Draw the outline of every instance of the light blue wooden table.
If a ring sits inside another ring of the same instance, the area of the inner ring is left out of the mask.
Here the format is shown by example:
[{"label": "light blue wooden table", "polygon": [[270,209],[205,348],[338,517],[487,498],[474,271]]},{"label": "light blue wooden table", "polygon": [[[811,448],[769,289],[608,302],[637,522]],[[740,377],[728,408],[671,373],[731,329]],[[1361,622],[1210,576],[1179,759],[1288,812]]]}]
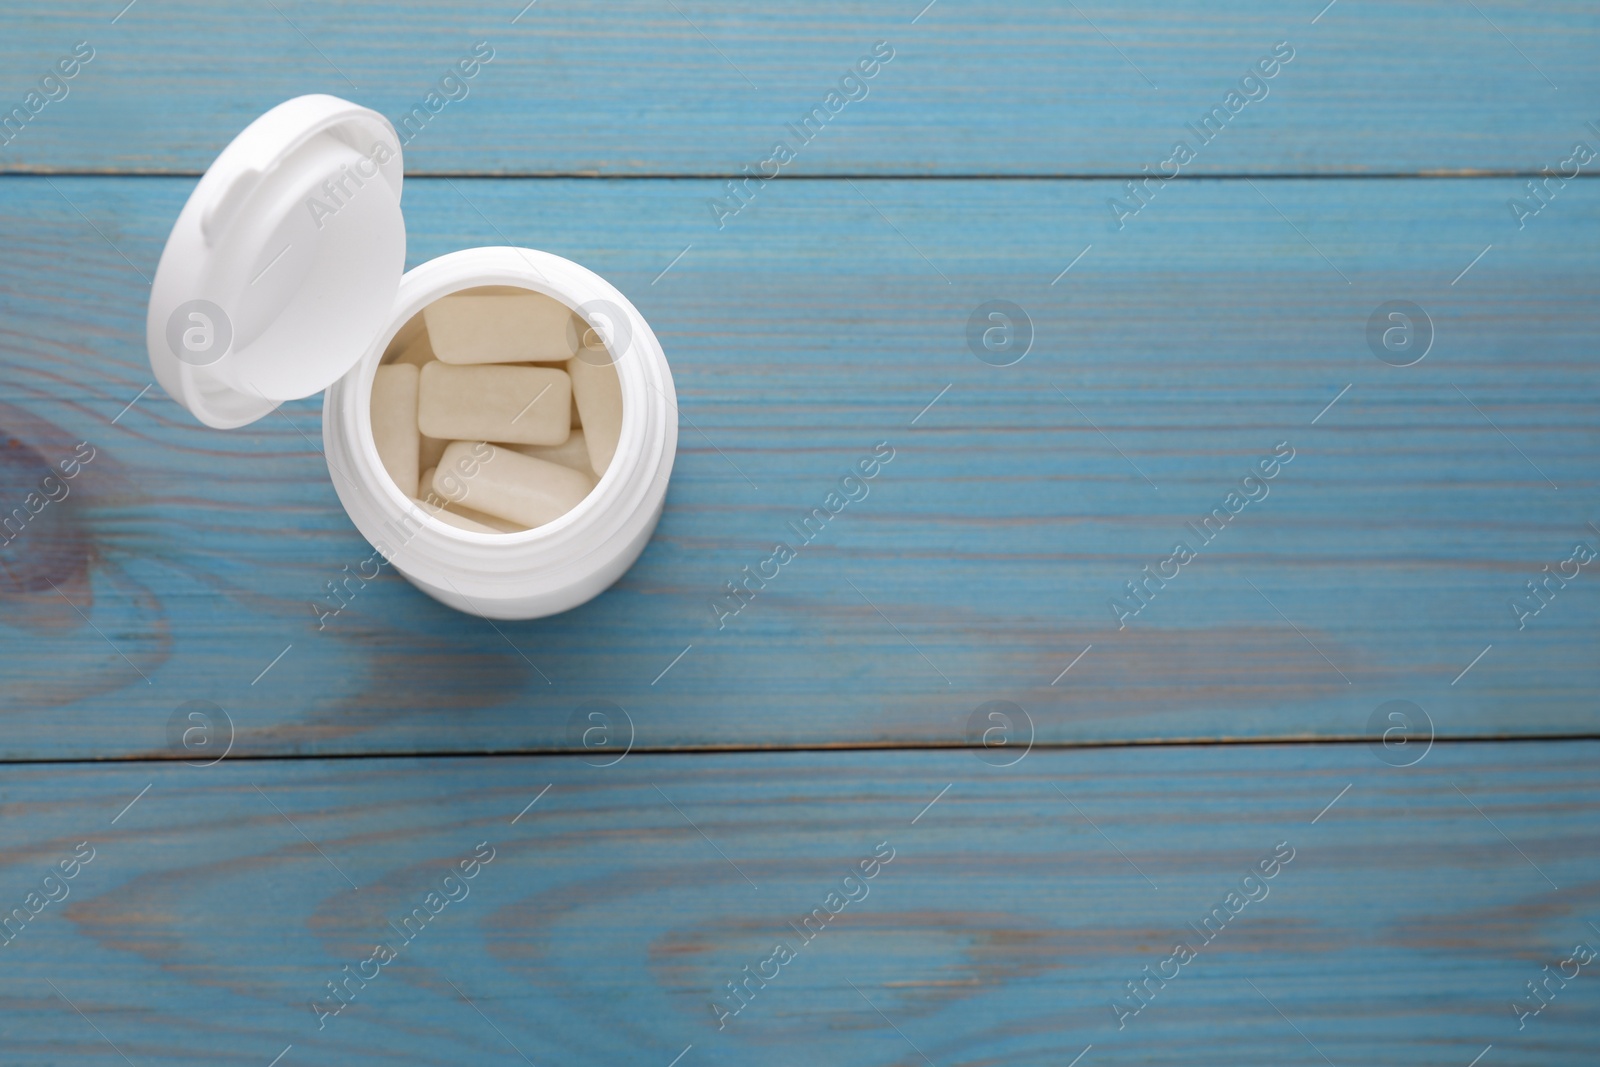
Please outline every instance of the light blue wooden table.
[{"label": "light blue wooden table", "polygon": [[[8,514],[82,441],[95,458],[0,551],[0,1064],[872,1064],[1591,1065],[1600,1029],[1600,744],[1600,476],[1600,301],[1600,11],[1584,3],[1042,3],[770,4],[675,0],[451,6],[111,2],[6,11],[0,21],[0,510]],[[236,131],[283,98],[327,91],[378,109],[406,129],[408,265],[484,243],[540,247],[593,267],[630,295],[663,340],[680,392],[680,454],[657,537],[617,587],[568,615],[499,627],[451,612],[387,574],[318,626],[324,586],[371,554],[336,500],[320,450],[319,396],[237,432],[207,430],[154,386],[143,347],[148,278],[195,178]],[[735,615],[723,595],[875,447],[894,459]],[[1012,365],[969,340],[988,301],[1022,308],[1032,346]],[[729,191],[782,141],[795,151],[776,181]],[[490,57],[470,81],[446,74],[474,51]]]}]

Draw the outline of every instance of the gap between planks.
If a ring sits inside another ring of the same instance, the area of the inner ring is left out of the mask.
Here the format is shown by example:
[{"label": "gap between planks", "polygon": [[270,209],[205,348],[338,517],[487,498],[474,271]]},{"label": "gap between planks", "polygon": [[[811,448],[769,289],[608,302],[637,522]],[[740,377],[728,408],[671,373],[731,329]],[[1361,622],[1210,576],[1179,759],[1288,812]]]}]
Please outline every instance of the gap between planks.
[{"label": "gap between planks", "polygon": [[[582,758],[594,755],[590,749],[523,748],[496,750],[438,750],[263,754],[229,754],[228,762],[299,762],[420,759],[493,759],[549,757]],[[985,747],[964,742],[843,742],[838,744],[635,747],[628,754],[673,756],[855,752],[980,751]],[[1323,738],[1209,738],[1035,742],[1028,751],[1052,752],[1136,748],[1239,747],[1303,747],[1369,745],[1377,739],[1364,736],[1335,736]],[[0,758],[0,767],[115,764],[122,765],[184,763],[185,756],[130,755],[97,757]],[[1473,744],[1544,743],[1600,740],[1600,732],[1521,735],[1470,735],[1433,738],[1433,745]]]}]

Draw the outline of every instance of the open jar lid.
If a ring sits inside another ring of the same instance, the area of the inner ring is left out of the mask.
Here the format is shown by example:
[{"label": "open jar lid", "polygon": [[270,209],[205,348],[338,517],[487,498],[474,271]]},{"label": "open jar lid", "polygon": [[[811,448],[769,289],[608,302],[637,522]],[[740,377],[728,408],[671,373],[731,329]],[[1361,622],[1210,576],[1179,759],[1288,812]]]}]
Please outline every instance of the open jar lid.
[{"label": "open jar lid", "polygon": [[147,347],[153,372],[166,391],[207,426],[228,429],[255,422],[287,400],[313,395],[342,377],[358,362],[390,318],[404,267],[405,227],[400,205],[403,176],[401,149],[393,126],[379,113],[330,95],[306,95],[284,102],[251,123],[218,156],[189,197],[167,241],[152,286],[147,318]]}]

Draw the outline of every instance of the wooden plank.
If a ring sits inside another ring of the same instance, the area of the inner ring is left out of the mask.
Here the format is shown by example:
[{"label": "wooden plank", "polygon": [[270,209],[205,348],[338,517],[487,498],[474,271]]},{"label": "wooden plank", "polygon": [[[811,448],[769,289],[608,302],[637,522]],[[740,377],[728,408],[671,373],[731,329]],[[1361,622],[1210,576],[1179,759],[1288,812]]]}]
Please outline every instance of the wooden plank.
[{"label": "wooden plank", "polygon": [[[233,717],[238,754],[580,749],[587,701],[620,705],[641,747],[974,743],[988,700],[1017,702],[1041,741],[1360,736],[1387,700],[1416,702],[1443,736],[1571,734],[1594,730],[1600,600],[1587,567],[1520,628],[1509,603],[1581,541],[1596,545],[1597,305],[1594,296],[1600,185],[1571,184],[1520,231],[1504,205],[1514,181],[1222,181],[1166,190],[1118,233],[1104,224],[1110,182],[810,182],[776,188],[719,236],[700,215],[712,182],[412,181],[406,190],[411,263],[474,244],[521,242],[573,257],[615,280],[657,328],[673,365],[682,406],[682,448],[658,537],[614,590],[567,616],[497,628],[441,608],[387,574],[319,629],[314,602],[371,554],[338,505],[322,458],[316,397],[237,433],[205,430],[153,388],[143,350],[145,283],[191,180],[10,178],[0,182],[0,218],[12,252],[0,266],[1,427],[47,459],[85,439],[100,449],[72,495],[8,550],[4,755],[13,759],[170,752],[167,721],[188,700],[213,701]],[[719,620],[713,604],[881,441],[896,458],[734,617]],[[1415,367],[1389,367],[1366,348],[1368,317],[1391,299],[1415,300],[1430,312],[1439,339]],[[993,368],[967,350],[966,325],[978,304],[999,297],[1026,307],[1038,339],[1020,364]],[[1296,456],[1209,546],[1190,530],[1285,440]],[[1121,629],[1109,605],[1184,538],[1201,553]],[[6,490],[20,499],[38,472],[9,451]]]},{"label": "wooden plank", "polygon": [[[638,1],[528,6],[517,0],[468,12],[419,0],[259,4],[197,0],[129,5],[73,0],[9,14],[0,50],[8,111],[79,41],[88,41],[95,58],[0,151],[3,169],[198,173],[239,129],[270,106],[302,93],[327,92],[362,101],[400,122],[481,42],[494,57],[467,82],[446,84],[406,152],[410,168],[424,173],[736,175],[763,162],[781,138],[797,153],[786,174],[1136,174],[1169,158],[1175,138],[1191,139],[1190,174],[1539,171],[1557,165],[1576,138],[1595,140],[1600,18],[1581,0],[1532,5],[1493,0],[1474,5],[1408,0],[1390,3],[1216,4],[1186,0],[1137,5],[1001,0],[886,5],[853,0],[780,7],[749,0]],[[895,55],[809,142],[787,134],[879,40]],[[1184,126],[1229,103],[1227,95],[1280,42],[1295,57],[1203,148]]]},{"label": "wooden plank", "polygon": [[[989,767],[968,753],[821,753],[634,756],[605,769],[561,757],[277,762],[3,768],[5,847],[0,904],[20,907],[81,841],[95,856],[5,944],[0,1026],[9,1056],[27,1063],[268,1063],[290,1046],[282,1064],[483,1063],[884,1064],[1066,1064],[1093,1044],[1080,1064],[1194,1063],[1195,1047],[1224,1048],[1251,1063],[1467,1064],[1490,1044],[1499,1065],[1587,1065],[1600,1030],[1593,964],[1549,988],[1549,1004],[1520,1029],[1511,1005],[1582,942],[1600,946],[1592,921],[1600,792],[1594,743],[1441,744],[1412,768],[1386,767],[1361,745],[1034,752],[1010,768]],[[1195,928],[1274,850],[1291,857],[1204,940]],[[1147,967],[1174,976],[1119,1030],[1112,1006]],[[710,1006],[748,967],[770,977],[722,1027]],[[310,1007],[349,966],[353,1000],[328,1018]],[[482,842],[494,857],[469,880],[443,881]],[[844,880],[863,861],[892,853],[869,880]],[[1198,954],[1185,966],[1162,965],[1180,939]],[[398,953],[386,966],[362,966],[381,942]],[[816,907],[840,912],[801,933]],[[795,958],[764,967],[782,941]]]}]

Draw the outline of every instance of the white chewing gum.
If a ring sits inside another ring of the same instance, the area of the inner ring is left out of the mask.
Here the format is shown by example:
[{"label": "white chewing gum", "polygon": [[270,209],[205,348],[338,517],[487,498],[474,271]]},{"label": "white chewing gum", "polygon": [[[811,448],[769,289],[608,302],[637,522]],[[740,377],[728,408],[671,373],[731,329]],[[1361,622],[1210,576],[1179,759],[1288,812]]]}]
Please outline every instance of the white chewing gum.
[{"label": "white chewing gum", "polygon": [[[527,526],[510,522],[454,504],[446,499],[433,487],[436,468],[430,468],[421,474],[415,499],[433,514],[443,510],[446,515],[438,515],[442,520],[468,529],[483,527],[479,532],[511,533],[525,530]],[[465,525],[455,519],[460,519],[472,525]]]},{"label": "white chewing gum", "polygon": [[582,429],[574,429],[565,443],[554,446],[524,445],[509,445],[511,449],[524,455],[554,463],[582,473],[586,476],[591,475],[592,469],[585,434]]},{"label": "white chewing gum", "polygon": [[622,426],[623,404],[619,376],[605,349],[584,350],[567,364],[573,396],[577,405],[589,452],[591,468],[596,476],[603,475],[615,454]]},{"label": "white chewing gum", "polygon": [[[399,344],[399,353],[387,360],[388,364],[411,364],[420,368],[427,363],[436,361],[429,336],[419,321],[417,328],[410,340]],[[436,465],[449,441],[422,436],[420,448],[419,467],[424,469]]]},{"label": "white chewing gum", "polygon": [[511,522],[535,528],[560,517],[581,502],[595,484],[590,476],[557,464],[486,443],[455,441],[447,449],[434,480],[434,491],[451,500],[454,508],[464,507]]},{"label": "white chewing gum", "polygon": [[569,411],[572,382],[567,372],[554,368],[506,366],[457,366],[435,361],[421,368],[417,420],[422,434],[435,439],[498,442],[539,445],[564,444],[570,434]]},{"label": "white chewing gum", "polygon": [[378,366],[375,372],[370,401],[371,423],[374,441],[385,470],[400,489],[407,494],[418,483],[420,439],[418,421],[419,370],[410,364]]},{"label": "white chewing gum", "polygon": [[566,361],[574,356],[576,339],[568,333],[572,310],[552,298],[531,291],[512,294],[459,294],[446,296],[428,305],[423,312],[432,346],[438,360],[452,364],[469,364]]}]

